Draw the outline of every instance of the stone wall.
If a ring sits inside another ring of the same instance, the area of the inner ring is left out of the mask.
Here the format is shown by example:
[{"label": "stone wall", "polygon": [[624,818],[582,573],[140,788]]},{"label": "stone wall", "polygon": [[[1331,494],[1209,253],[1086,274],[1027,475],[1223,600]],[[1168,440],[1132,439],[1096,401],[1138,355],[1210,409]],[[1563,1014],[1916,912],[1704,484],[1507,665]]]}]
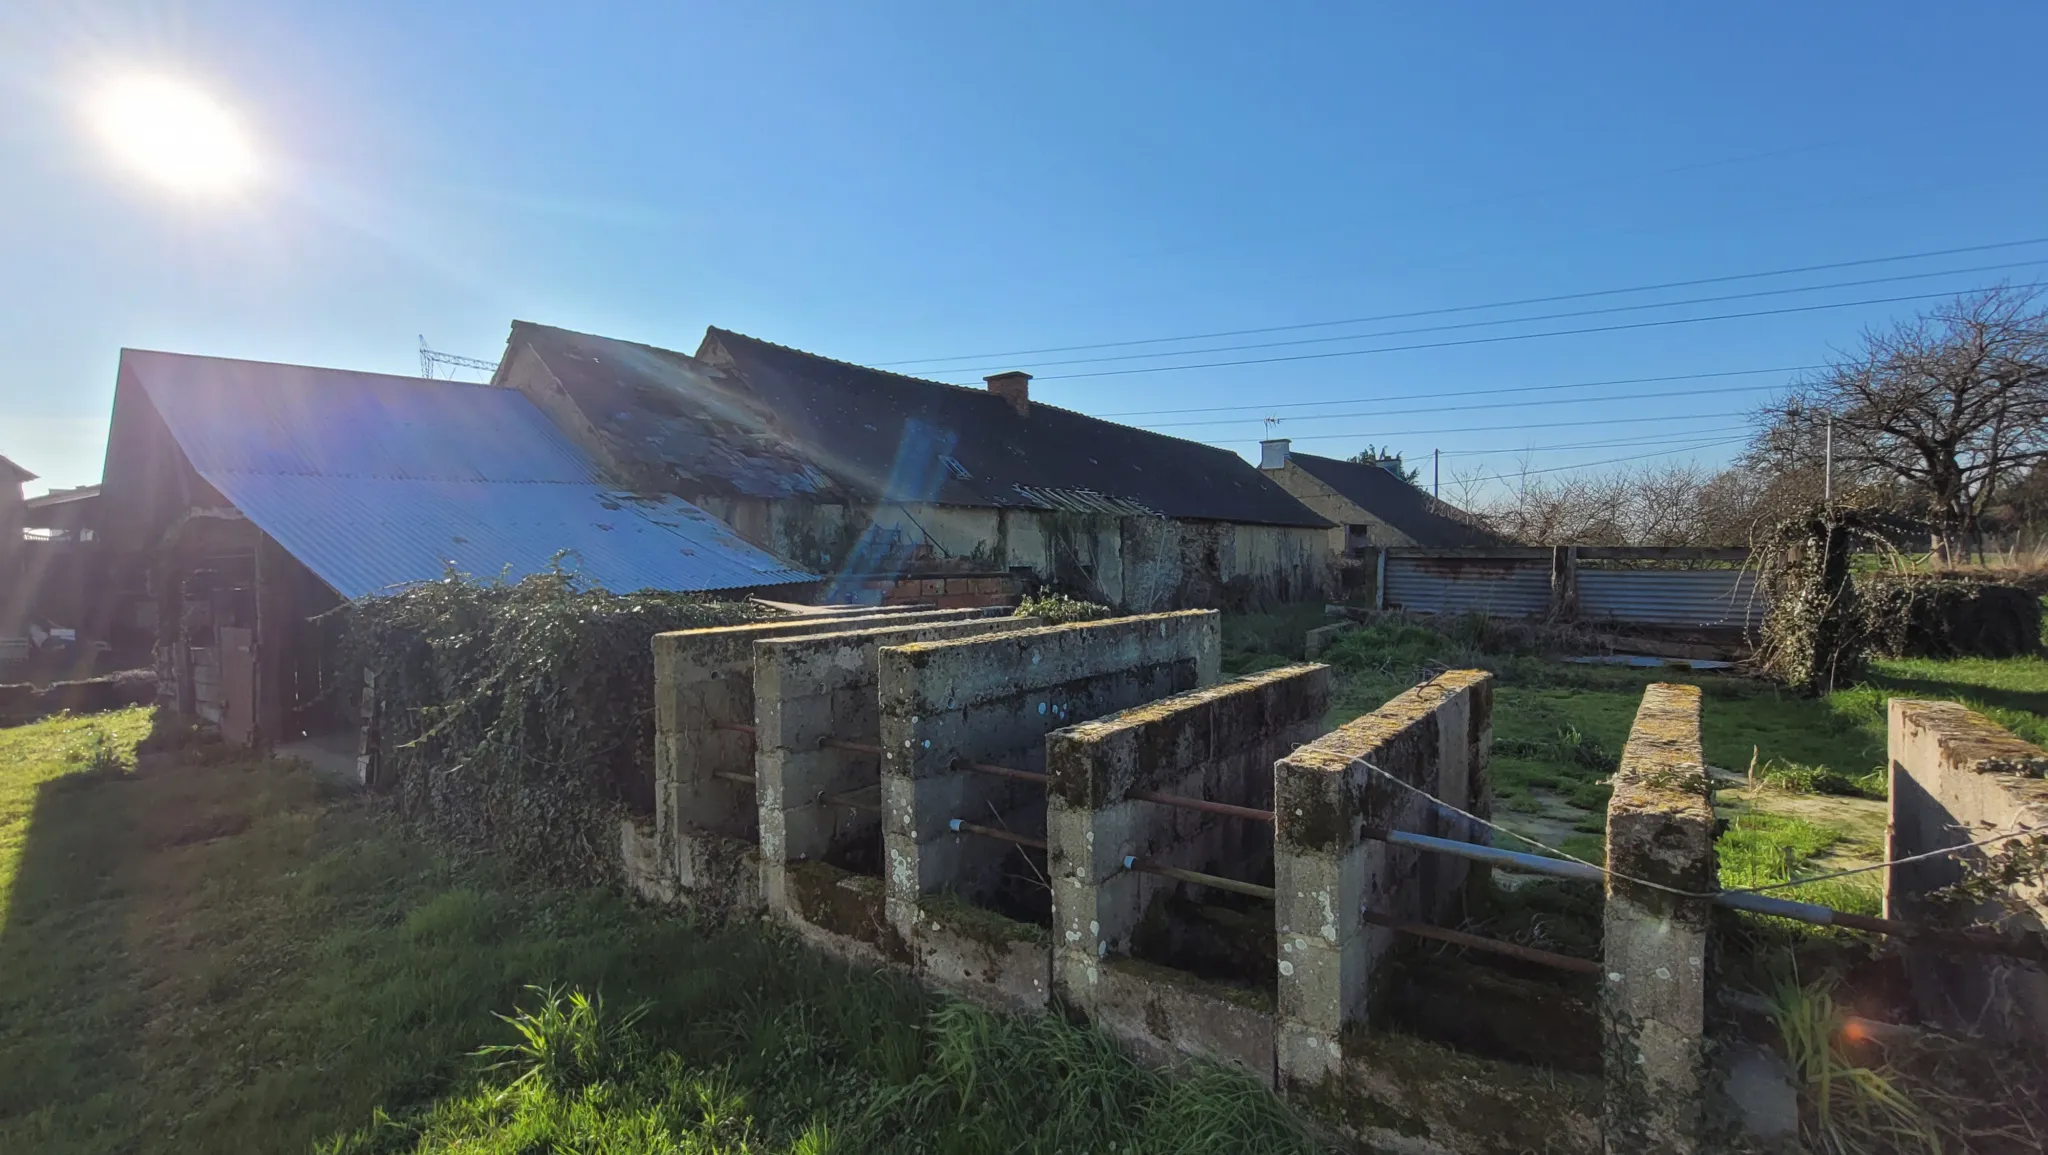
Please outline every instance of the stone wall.
[{"label": "stone wall", "polygon": [[[2048,922],[2048,891],[2037,878],[2002,890],[1994,899],[1961,909],[1932,900],[1934,893],[1984,869],[1991,862],[2048,842],[2048,752],[2018,738],[1981,715],[1954,703],[1892,699],[1889,704],[1890,821],[1888,861],[2028,828],[2044,834],[1889,869],[1885,881],[1885,916],[1917,922],[1996,921],[2006,930],[2042,933]],[[1907,947],[1906,956],[1915,1004],[1926,1018],[1949,1027],[2015,1041],[2048,1039],[2048,975],[2020,963],[1991,957],[1944,954]]]},{"label": "stone wall", "polygon": [[755,756],[763,886],[769,910],[828,947],[860,955],[846,940],[876,949],[882,944],[880,761],[874,754],[821,746],[826,739],[873,747],[880,743],[879,654],[880,648],[1041,627],[1036,617],[997,617],[944,622],[853,627],[850,631],[761,640],[754,642]]},{"label": "stone wall", "polygon": [[[1192,1053],[1235,1062],[1266,1082],[1272,1079],[1272,908],[1249,897],[1210,916],[1228,926],[1242,921],[1265,947],[1248,960],[1264,973],[1243,975],[1245,982],[1220,982],[1174,966],[1175,959],[1214,953],[1180,939],[1200,930],[1177,925],[1168,900],[1209,901],[1232,893],[1127,868],[1128,859],[1249,882],[1266,883],[1272,876],[1272,791],[1274,762],[1321,733],[1329,699],[1328,667],[1303,664],[1267,671],[1161,700],[1056,732],[1047,737],[1049,870],[1053,888],[1053,987],[1067,1005],[1148,1055],[1161,1059]],[[1179,808],[1132,797],[1133,791],[1176,795],[1265,811],[1264,821]],[[1155,926],[1151,944],[1134,944],[1141,921]],[[1209,959],[1212,969],[1234,960]]]},{"label": "stone wall", "polygon": [[1603,934],[1602,1032],[1605,1079],[1604,1133],[1607,1152],[1690,1152],[1699,1150],[1708,1090],[1703,1029],[1712,898],[1698,897],[1719,889],[1714,847],[1715,821],[1701,741],[1701,692],[1697,686],[1656,684],[1647,687],[1616,774],[1607,817],[1608,876]]},{"label": "stone wall", "polygon": [[984,638],[883,648],[880,655],[886,914],[891,929],[915,953],[918,972],[939,983],[1002,1003],[1037,1007],[1048,997],[1049,975],[1045,926],[1031,916],[1038,901],[1049,923],[1050,898],[1039,866],[1025,846],[950,830],[955,818],[1042,841],[1047,809],[1043,786],[961,768],[963,761],[1042,772],[1048,732],[1215,682],[1220,666],[1220,623],[1213,611],[1186,611],[1007,633]]},{"label": "stone wall", "polygon": [[[758,809],[752,788],[716,777],[719,772],[751,775],[754,766],[753,740],[745,733],[714,729],[714,723],[752,725],[755,702],[753,644],[763,639],[842,631],[852,627],[846,617],[787,618],[739,626],[663,633],[653,637],[656,688],[655,813],[652,832],[642,823],[628,822],[622,831],[626,864],[653,864],[653,872],[628,874],[642,895],[660,901],[687,901],[694,896],[724,906],[759,908]],[[861,615],[862,627],[962,620],[1001,614],[996,608]],[[636,845],[652,838],[652,847]]]}]

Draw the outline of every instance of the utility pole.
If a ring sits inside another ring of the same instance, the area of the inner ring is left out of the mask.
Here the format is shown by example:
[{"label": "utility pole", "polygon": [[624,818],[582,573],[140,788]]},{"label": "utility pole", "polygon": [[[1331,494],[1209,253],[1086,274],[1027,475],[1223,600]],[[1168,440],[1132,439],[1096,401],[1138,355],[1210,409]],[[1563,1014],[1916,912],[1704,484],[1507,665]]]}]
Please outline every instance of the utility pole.
[{"label": "utility pole", "polygon": [[1433,449],[1433,470],[1432,495],[1434,499],[1440,500],[1440,449]]},{"label": "utility pole", "polygon": [[1824,459],[1824,502],[1828,508],[1832,510],[1832,434],[1833,422],[1832,413],[1828,412],[1826,419]]}]

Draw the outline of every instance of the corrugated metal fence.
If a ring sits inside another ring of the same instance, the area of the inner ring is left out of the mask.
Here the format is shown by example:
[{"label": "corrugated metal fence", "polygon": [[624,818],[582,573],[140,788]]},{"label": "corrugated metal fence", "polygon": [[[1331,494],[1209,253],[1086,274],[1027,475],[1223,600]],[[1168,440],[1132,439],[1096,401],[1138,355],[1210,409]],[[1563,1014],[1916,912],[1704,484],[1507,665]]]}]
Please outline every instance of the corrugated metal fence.
[{"label": "corrugated metal fence", "polygon": [[[1582,620],[1683,629],[1748,629],[1759,623],[1766,606],[1757,590],[1754,572],[1740,565],[1747,551],[1570,547],[1558,549],[1521,549],[1444,551],[1386,550],[1380,555],[1380,598],[1382,607],[1429,613],[1477,612],[1497,617],[1573,616]],[[1721,568],[1648,568],[1604,569],[1580,567],[1581,560],[1683,561],[1708,560],[1734,563]]]}]

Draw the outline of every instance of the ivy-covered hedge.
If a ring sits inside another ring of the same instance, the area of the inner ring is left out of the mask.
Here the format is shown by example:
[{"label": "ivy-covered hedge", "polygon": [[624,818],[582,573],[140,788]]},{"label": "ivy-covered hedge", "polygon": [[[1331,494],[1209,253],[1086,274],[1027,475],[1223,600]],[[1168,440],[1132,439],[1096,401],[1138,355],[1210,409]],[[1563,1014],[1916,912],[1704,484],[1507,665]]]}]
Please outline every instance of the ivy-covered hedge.
[{"label": "ivy-covered hedge", "polygon": [[337,685],[355,686],[366,667],[377,679],[380,787],[394,793],[402,812],[459,844],[496,849],[549,879],[595,881],[613,876],[618,868],[618,817],[630,809],[652,809],[654,748],[652,636],[657,632],[743,623],[766,615],[759,606],[649,591],[625,595],[577,589],[569,575],[553,571],[511,584],[451,578],[345,607]]},{"label": "ivy-covered hedge", "polygon": [[2002,658],[2035,653],[2041,646],[2042,604],[2037,595],[2019,586],[1932,574],[1876,573],[1858,580],[1858,590],[1871,622],[1874,652],[1893,657],[1937,657],[1976,656]]}]

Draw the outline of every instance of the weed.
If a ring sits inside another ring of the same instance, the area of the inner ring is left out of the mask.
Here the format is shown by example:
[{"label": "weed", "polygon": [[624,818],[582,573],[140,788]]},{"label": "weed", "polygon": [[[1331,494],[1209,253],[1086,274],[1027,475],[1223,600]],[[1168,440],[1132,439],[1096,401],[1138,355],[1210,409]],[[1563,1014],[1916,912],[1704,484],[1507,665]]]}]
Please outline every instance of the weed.
[{"label": "weed", "polygon": [[1794,978],[1781,980],[1770,996],[1771,1014],[1778,1027],[1787,1059],[1800,1082],[1803,1134],[1816,1150],[1829,1153],[1860,1153],[1879,1148],[1941,1152],[1941,1138],[1927,1116],[1900,1087],[1892,1071],[1852,1063],[1839,1048],[1846,1021],[1825,984],[1800,985]]},{"label": "weed", "polygon": [[1047,591],[1034,596],[1027,596],[1020,603],[1015,612],[1017,616],[1028,616],[1040,618],[1048,625],[1060,625],[1104,619],[1115,616],[1116,611],[1111,607],[1077,598],[1059,592]]},{"label": "weed", "polygon": [[562,991],[530,985],[525,989],[541,998],[537,1007],[497,1016],[512,1026],[519,1037],[514,1043],[486,1045],[473,1053],[492,1060],[491,1069],[512,1069],[520,1072],[509,1086],[516,1087],[534,1079],[559,1092],[615,1078],[632,1056],[635,1025],[646,1016],[652,1004],[644,1002],[622,1015],[607,1015],[601,995],[587,995],[580,990]]}]

